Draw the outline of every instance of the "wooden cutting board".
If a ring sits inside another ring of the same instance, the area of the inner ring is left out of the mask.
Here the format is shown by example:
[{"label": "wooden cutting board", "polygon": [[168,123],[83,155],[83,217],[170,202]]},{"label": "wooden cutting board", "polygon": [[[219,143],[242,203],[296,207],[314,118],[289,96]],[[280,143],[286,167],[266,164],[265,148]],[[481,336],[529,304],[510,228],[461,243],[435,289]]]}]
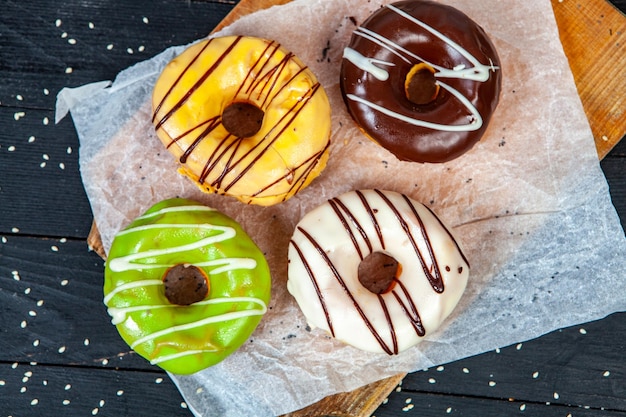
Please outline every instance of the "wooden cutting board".
[{"label": "wooden cutting board", "polygon": [[[551,0],[565,53],[569,61],[576,85],[593,134],[599,158],[604,158],[626,133],[626,74],[626,17],[620,11],[604,0],[588,0],[581,2],[570,0]],[[406,374],[400,374],[365,386],[351,392],[333,395],[303,409],[288,414],[283,417],[313,417],[330,416],[359,417],[370,416],[393,389],[398,385]],[[244,15],[276,5],[285,4],[291,0],[241,0],[228,16],[217,26],[215,31],[225,27]],[[94,223],[88,238],[88,245],[101,256],[105,256],[97,229]]]}]

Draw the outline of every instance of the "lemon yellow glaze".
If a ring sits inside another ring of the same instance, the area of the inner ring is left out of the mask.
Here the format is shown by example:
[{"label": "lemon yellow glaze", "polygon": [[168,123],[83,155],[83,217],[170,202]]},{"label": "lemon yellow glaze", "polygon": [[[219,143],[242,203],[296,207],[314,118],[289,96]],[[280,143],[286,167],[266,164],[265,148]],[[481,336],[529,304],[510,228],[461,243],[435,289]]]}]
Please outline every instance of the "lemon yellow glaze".
[{"label": "lemon yellow glaze", "polygon": [[[330,141],[330,106],[325,92],[313,73],[295,56],[273,41],[250,37],[230,36],[210,39],[192,45],[165,67],[155,85],[153,95],[153,121],[158,137],[181,164],[180,172],[189,177],[204,191],[232,196],[243,202],[268,206],[287,200],[309,184],[326,166]],[[233,102],[251,104],[265,112],[260,129],[254,136],[238,137],[227,130],[222,122],[222,113]]]},{"label": "lemon yellow glaze", "polygon": [[[105,266],[104,302],[121,336],[137,353],[165,370],[179,374],[191,374],[221,361],[241,346],[250,336],[266,311],[270,297],[271,279],[268,265],[261,251],[234,220],[213,209],[185,199],[171,199],[158,203],[116,235]],[[187,305],[172,304],[166,295],[163,279],[169,268],[175,265],[193,266],[201,269],[208,278],[208,294],[200,301]]]}]

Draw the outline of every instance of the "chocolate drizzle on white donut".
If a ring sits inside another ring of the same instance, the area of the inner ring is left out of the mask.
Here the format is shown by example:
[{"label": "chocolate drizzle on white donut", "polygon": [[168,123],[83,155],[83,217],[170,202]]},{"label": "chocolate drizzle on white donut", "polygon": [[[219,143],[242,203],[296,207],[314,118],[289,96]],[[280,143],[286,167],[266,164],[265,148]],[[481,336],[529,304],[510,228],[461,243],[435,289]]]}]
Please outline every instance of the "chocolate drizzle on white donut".
[{"label": "chocolate drizzle on white donut", "polygon": [[[227,193],[268,153],[273,151],[273,147],[285,132],[289,130],[299,114],[320,89],[320,85],[318,81],[274,124],[267,130],[267,134],[250,147],[241,146],[245,138],[236,136],[229,132],[215,145],[212,153],[206,156],[203,169],[196,180],[201,184],[206,184],[221,193]],[[271,108],[273,100],[306,70],[305,65],[286,81],[280,81],[289,71],[288,65],[295,55],[287,53],[276,64],[270,64],[280,50],[280,44],[271,41],[250,68],[234,96],[236,101],[254,103],[260,110],[265,111]],[[183,70],[166,93],[155,107],[152,120],[156,130],[165,129],[168,121],[191,97],[226,59],[242,38],[242,36],[233,37],[233,42],[197,80],[181,99],[164,112],[163,105],[184,76],[209,46],[214,39],[209,39]],[[329,139],[324,148],[303,161],[298,166],[287,167],[285,174],[277,177],[270,183],[265,184],[249,196],[258,197],[276,185],[286,180],[292,186],[284,199],[298,192],[305,184],[308,177],[330,146]],[[180,164],[184,164],[204,139],[212,135],[217,127],[223,126],[222,115],[218,114],[201,122],[175,137],[165,146],[168,148],[177,143],[190,142],[179,158]]]},{"label": "chocolate drizzle on white donut", "polygon": [[[330,199],[327,203],[331,207],[336,219],[324,219],[334,225],[338,221],[344,229],[336,231],[338,235],[342,233],[349,238],[343,240],[354,247],[354,254],[362,260],[378,248],[387,249],[385,252],[393,256],[395,241],[389,241],[386,247],[383,235],[389,232],[389,225],[395,222],[395,229],[401,228],[405,236],[401,239],[409,242],[414,257],[421,268],[430,288],[434,293],[443,294],[445,290],[442,269],[450,274],[450,265],[440,265],[437,254],[426,224],[412,200],[403,194],[400,199],[388,196],[389,192],[373,190],[355,192],[359,199],[351,199],[351,206],[342,201],[342,197]],[[391,355],[399,353],[397,322],[391,315],[392,306],[398,312],[398,306],[417,335],[422,337],[427,333],[417,306],[417,298],[423,295],[412,293],[406,285],[411,280],[422,279],[417,271],[402,270],[402,278],[394,277],[394,282],[387,294],[376,294],[386,321],[387,332],[374,325],[370,307],[356,294],[355,287],[348,283],[350,273],[341,272],[340,260],[319,239],[316,229],[301,224],[295,229],[302,237],[294,235],[290,243],[310,280],[325,316],[329,332],[333,337],[337,337],[333,319],[333,306],[328,303],[325,294],[333,284],[324,283],[324,290],[319,281],[320,274],[327,275],[322,266],[329,271],[371,334],[384,352]],[[467,261],[454,237],[438,218],[429,210],[437,220],[435,224],[430,218],[429,225],[441,225],[443,232],[460,254],[459,262],[463,262],[469,267]],[[455,271],[461,274],[464,266],[455,266]],[[356,207],[359,200],[363,207]],[[342,256],[349,256],[342,250]],[[309,244],[313,249],[308,251]]]}]

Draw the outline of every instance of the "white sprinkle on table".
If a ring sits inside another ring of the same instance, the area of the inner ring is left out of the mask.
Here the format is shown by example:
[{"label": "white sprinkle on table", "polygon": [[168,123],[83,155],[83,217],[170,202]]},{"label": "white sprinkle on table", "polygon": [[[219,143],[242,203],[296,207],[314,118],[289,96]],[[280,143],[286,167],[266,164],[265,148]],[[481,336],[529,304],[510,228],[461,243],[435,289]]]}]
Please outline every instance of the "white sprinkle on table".
[{"label": "white sprinkle on table", "polygon": [[520,343],[516,345],[516,350],[521,350],[522,346],[522,343]]},{"label": "white sprinkle on table", "polygon": [[38,314],[34,311],[32,310],[28,312],[28,315],[32,317],[38,316],[36,315]]},{"label": "white sprinkle on table", "polygon": [[188,407],[186,403],[187,402],[181,402],[180,407],[184,409],[187,409]]},{"label": "white sprinkle on table", "polygon": [[128,49],[126,50],[128,54],[132,54],[134,53],[133,49],[129,47],[130,48],[126,48]]},{"label": "white sprinkle on table", "polygon": [[68,154],[71,154],[72,153],[72,149],[73,148],[69,147],[66,149],[66,153]]},{"label": "white sprinkle on table", "polygon": [[59,168],[63,170],[65,169],[65,164],[61,162],[61,163],[58,164]]},{"label": "white sprinkle on table", "polygon": [[43,306],[44,302],[44,300],[38,300],[36,304],[36,305],[40,307]]},{"label": "white sprinkle on table", "polygon": [[45,168],[46,164],[45,160],[44,162],[40,163],[40,165],[38,165],[42,168]]},{"label": "white sprinkle on table", "polygon": [[0,380],[0,386],[5,386],[6,382],[4,380]]},{"label": "white sprinkle on table", "polygon": [[442,372],[444,370],[444,366],[439,366],[435,369],[439,372]]},{"label": "white sprinkle on table", "polygon": [[101,363],[103,364],[101,365],[107,365],[109,363],[108,359],[104,358],[106,359],[103,359]]},{"label": "white sprinkle on table", "polygon": [[27,390],[27,388],[23,386],[23,387],[20,388],[20,393],[25,393]]},{"label": "white sprinkle on table", "polygon": [[64,39],[68,37],[68,36],[67,32],[62,32],[61,37],[62,38]]}]

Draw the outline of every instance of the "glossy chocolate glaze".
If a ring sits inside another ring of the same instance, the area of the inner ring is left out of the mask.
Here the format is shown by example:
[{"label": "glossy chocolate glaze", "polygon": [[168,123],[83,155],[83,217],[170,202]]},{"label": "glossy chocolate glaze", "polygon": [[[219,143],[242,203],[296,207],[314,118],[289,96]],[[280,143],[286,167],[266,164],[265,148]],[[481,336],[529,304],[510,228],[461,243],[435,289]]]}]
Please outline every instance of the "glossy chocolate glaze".
[{"label": "glossy chocolate glaze", "polygon": [[[365,64],[365,70],[344,57],[342,61],[340,84],[344,100],[353,119],[369,137],[390,151],[401,160],[420,162],[444,162],[456,158],[471,148],[483,135],[498,102],[501,83],[501,73],[498,55],[494,46],[482,28],[459,10],[439,3],[417,0],[396,2],[389,7],[383,7],[368,18],[355,32],[348,46]],[[408,99],[404,90],[406,77],[413,66],[422,62],[433,64],[440,89],[435,99],[425,104],[415,104]],[[417,124],[398,119],[353,98],[362,98],[389,111],[417,120]],[[422,122],[455,127],[451,129],[421,126]],[[460,73],[479,68],[467,77]],[[467,103],[454,94],[452,89],[467,99]],[[389,77],[377,77],[379,69]],[[479,71],[487,79],[477,80]],[[479,113],[472,116],[471,106]],[[408,13],[414,20],[401,14]]]}]

